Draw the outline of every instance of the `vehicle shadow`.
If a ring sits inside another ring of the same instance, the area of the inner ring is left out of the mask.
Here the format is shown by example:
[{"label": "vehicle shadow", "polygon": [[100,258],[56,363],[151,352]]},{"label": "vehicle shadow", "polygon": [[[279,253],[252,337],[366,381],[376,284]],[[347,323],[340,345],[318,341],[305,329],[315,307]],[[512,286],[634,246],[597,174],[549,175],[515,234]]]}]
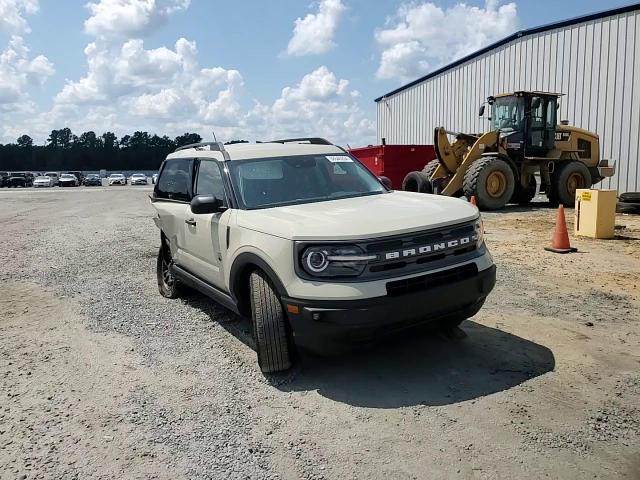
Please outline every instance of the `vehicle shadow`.
[{"label": "vehicle shadow", "polygon": [[461,326],[468,336],[461,340],[451,340],[442,335],[425,333],[407,338],[398,338],[373,348],[337,357],[322,358],[307,355],[303,356],[300,370],[292,380],[281,385],[273,382],[275,387],[285,391],[306,391],[315,390],[324,397],[349,405],[374,408],[395,408],[421,404],[432,406],[445,405],[474,399],[505,390],[553,370],[555,366],[554,354],[546,347],[494,328],[484,326],[472,321],[465,321]]},{"label": "vehicle shadow", "polygon": [[[511,388],[555,369],[555,359],[551,350],[544,346],[500,330],[467,320],[461,326],[468,337],[455,341],[435,332],[410,332],[378,344],[360,348],[344,354],[322,357],[301,351],[298,365],[292,371],[281,374],[265,375],[266,379],[273,387],[285,392],[298,391],[316,391],[324,397],[349,405],[376,408],[393,408],[423,404],[433,406],[452,404],[481,397]],[[182,298],[187,304],[203,312],[250,349],[255,348],[248,320],[236,315],[195,291]]]}]

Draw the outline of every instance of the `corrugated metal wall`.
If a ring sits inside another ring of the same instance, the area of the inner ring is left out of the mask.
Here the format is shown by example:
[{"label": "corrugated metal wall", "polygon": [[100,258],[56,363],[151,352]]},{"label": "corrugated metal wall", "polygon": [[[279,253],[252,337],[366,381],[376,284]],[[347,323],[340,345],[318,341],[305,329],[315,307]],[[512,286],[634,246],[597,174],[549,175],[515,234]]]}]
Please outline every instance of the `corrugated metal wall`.
[{"label": "corrugated metal wall", "polygon": [[602,158],[617,160],[616,176],[599,184],[603,188],[618,188],[619,192],[640,190],[640,10],[629,12],[522,37],[443,73],[379,101],[377,107],[377,134],[379,143],[383,137],[391,144],[433,144],[433,129],[439,125],[455,131],[472,132],[487,131],[489,121],[477,116],[479,106],[489,95],[517,90],[539,90],[566,93],[560,100],[560,119],[568,119],[570,124],[599,133]]}]

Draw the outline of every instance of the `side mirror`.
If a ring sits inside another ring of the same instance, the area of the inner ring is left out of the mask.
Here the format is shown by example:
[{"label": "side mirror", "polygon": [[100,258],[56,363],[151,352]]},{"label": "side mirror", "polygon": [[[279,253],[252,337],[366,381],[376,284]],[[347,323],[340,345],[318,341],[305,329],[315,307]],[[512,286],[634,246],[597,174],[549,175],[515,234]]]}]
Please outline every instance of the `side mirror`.
[{"label": "side mirror", "polygon": [[480,106],[478,116],[482,117],[484,114],[485,110],[485,106],[484,104]]},{"label": "side mirror", "polygon": [[197,195],[191,200],[190,206],[192,213],[197,214],[211,214],[221,212],[226,210],[226,208],[223,204],[222,200],[218,199],[212,195]]},{"label": "side mirror", "polygon": [[391,190],[392,188],[392,183],[390,179],[388,177],[384,176],[379,176],[378,178],[381,183],[386,187]]}]

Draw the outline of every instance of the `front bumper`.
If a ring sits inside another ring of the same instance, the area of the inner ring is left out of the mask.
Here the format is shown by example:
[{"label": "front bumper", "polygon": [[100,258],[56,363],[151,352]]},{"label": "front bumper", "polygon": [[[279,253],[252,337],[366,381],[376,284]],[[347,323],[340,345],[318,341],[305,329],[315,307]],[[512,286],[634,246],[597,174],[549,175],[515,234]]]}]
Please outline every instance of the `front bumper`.
[{"label": "front bumper", "polygon": [[[406,294],[402,289],[386,296],[359,300],[299,300],[292,298],[282,298],[293,331],[295,343],[302,347],[322,352],[349,344],[367,342],[410,328],[423,325],[436,324],[451,320],[463,320],[476,314],[495,285],[497,268],[493,265],[488,268],[472,274],[467,270],[451,269],[443,272],[437,277],[427,274],[407,283]],[[299,313],[290,313],[297,307]],[[389,283],[399,285],[391,279]]]}]

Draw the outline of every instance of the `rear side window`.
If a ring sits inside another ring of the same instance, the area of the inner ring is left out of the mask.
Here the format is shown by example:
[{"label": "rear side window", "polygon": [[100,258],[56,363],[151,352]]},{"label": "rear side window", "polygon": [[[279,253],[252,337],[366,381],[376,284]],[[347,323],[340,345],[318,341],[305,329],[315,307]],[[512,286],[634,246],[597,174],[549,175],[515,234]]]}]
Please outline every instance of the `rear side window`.
[{"label": "rear side window", "polygon": [[219,166],[215,161],[200,160],[196,183],[196,194],[213,195],[218,199],[222,200],[226,206],[226,199],[223,181]]},{"label": "rear side window", "polygon": [[158,179],[155,192],[157,197],[160,198],[183,201],[190,201],[191,165],[191,159],[173,159],[167,160]]}]

